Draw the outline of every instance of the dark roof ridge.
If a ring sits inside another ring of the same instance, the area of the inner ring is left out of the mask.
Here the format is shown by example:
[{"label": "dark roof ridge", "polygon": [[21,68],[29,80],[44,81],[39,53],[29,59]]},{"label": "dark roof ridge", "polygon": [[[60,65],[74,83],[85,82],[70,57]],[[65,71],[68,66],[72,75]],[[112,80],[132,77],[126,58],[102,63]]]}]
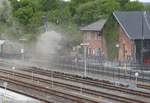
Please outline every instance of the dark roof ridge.
[{"label": "dark roof ridge", "polygon": [[131,38],[126,30],[119,20],[115,14],[115,12],[113,12],[113,14],[120,25],[126,34],[127,34],[128,38],[130,38],[131,40]]},{"label": "dark roof ridge", "polygon": [[150,39],[150,12],[146,12],[146,14],[143,13],[146,11],[117,11],[113,12],[113,14],[117,21],[120,25],[126,34],[129,38],[130,39],[134,39],[132,40],[138,39],[142,39],[142,38],[146,39]]},{"label": "dark roof ridge", "polygon": [[101,31],[101,30],[106,22],[106,19],[100,19],[88,25],[81,28],[80,30],[83,31]]}]

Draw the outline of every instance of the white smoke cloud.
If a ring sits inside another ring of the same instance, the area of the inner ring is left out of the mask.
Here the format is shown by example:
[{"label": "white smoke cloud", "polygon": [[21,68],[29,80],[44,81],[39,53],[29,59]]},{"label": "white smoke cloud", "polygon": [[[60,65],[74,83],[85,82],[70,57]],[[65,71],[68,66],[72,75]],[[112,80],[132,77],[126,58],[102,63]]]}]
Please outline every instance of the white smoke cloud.
[{"label": "white smoke cloud", "polygon": [[61,39],[61,34],[60,34],[57,32],[53,30],[49,31],[48,31],[44,33],[39,36],[36,44],[34,52],[32,53],[34,53],[33,57],[34,55],[33,59],[35,58],[48,60],[51,59],[52,55],[55,53],[58,48],[60,48],[59,42]]}]

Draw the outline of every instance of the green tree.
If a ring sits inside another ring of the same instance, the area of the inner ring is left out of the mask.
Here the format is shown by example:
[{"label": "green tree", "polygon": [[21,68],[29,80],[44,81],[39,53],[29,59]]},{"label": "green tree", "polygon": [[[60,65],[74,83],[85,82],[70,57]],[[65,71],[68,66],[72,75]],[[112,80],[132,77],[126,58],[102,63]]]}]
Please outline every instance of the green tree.
[{"label": "green tree", "polygon": [[101,4],[101,8],[104,15],[105,14],[110,15],[113,11],[121,9],[120,8],[120,3],[115,0],[101,0],[103,1],[99,4]]},{"label": "green tree", "polygon": [[139,11],[144,10],[144,5],[141,3],[136,1],[134,2],[129,2],[125,5],[124,10],[131,11]]},{"label": "green tree", "polygon": [[92,19],[96,18],[94,14],[95,14],[96,6],[95,8],[95,4],[92,0],[91,2],[88,2],[79,6],[77,9],[77,14],[75,16],[76,22],[79,24],[86,24],[95,20]]},{"label": "green tree", "polygon": [[129,0],[118,0],[116,1],[120,3],[120,9],[123,10],[125,5],[129,2],[131,1]]},{"label": "green tree", "polygon": [[42,5],[42,10],[48,12],[46,11],[55,10],[57,8],[60,1],[58,0],[41,0],[40,2]]},{"label": "green tree", "polygon": [[90,1],[96,1],[94,0],[71,0],[71,2],[69,2],[69,9],[72,16],[74,16],[76,14],[76,10],[79,6],[80,5],[81,5]]},{"label": "green tree", "polygon": [[32,18],[34,11],[33,13],[33,8],[29,6],[26,6],[18,9],[14,12],[14,16],[17,17],[21,24],[25,25],[29,24],[30,20],[29,22],[29,19]]},{"label": "green tree", "polygon": [[119,9],[120,7],[119,1],[118,3],[116,0],[93,0],[95,1],[91,1],[80,5],[79,6],[76,10],[77,12],[75,16],[75,20],[76,20],[78,24],[86,24],[97,20],[103,17],[107,17],[108,16],[114,11]]},{"label": "green tree", "polygon": [[145,10],[150,11],[150,5],[146,5],[145,8]]},{"label": "green tree", "polygon": [[1,6],[0,7],[0,21],[5,23],[9,22],[11,10],[9,3],[7,1],[3,1]]},{"label": "green tree", "polygon": [[60,24],[64,24],[70,22],[72,17],[71,16],[69,10],[66,8],[62,9],[56,9],[49,12],[48,13],[49,21],[54,23],[58,25]]}]

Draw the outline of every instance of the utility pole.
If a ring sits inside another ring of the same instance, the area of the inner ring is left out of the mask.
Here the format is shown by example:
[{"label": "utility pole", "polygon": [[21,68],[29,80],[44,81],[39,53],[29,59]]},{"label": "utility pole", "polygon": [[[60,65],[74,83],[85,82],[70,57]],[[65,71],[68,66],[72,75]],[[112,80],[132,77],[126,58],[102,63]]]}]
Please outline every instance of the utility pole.
[{"label": "utility pole", "polygon": [[18,40],[22,41],[23,45],[23,46],[20,51],[21,53],[22,59],[24,62],[25,58],[25,42],[28,40],[24,38],[21,38]]},{"label": "utility pole", "polygon": [[46,33],[48,30],[48,16],[46,15],[42,17],[42,18],[44,22],[44,27]]},{"label": "utility pole", "polygon": [[89,43],[82,43],[79,45],[83,46],[84,50],[84,75],[86,78],[87,74],[87,59],[86,54],[87,56],[87,48],[89,45]]},{"label": "utility pole", "polygon": [[139,74],[137,71],[135,74],[135,81],[137,87],[138,82],[138,78]]}]

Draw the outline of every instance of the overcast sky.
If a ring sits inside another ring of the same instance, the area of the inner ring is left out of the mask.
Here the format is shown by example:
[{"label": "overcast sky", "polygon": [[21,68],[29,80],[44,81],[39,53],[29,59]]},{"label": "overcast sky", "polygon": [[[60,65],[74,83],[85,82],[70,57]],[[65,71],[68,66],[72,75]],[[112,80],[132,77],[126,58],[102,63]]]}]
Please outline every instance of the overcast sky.
[{"label": "overcast sky", "polygon": [[63,0],[66,1],[71,1],[69,0]]},{"label": "overcast sky", "polygon": [[[150,0],[140,0],[138,1],[146,2],[150,2]],[[63,0],[66,1],[71,1],[69,0]],[[135,0],[129,0],[132,1],[137,1]]]},{"label": "overcast sky", "polygon": [[[138,1],[146,2],[150,2],[150,0],[140,0]],[[137,1],[135,0],[129,0],[132,1]]]}]

